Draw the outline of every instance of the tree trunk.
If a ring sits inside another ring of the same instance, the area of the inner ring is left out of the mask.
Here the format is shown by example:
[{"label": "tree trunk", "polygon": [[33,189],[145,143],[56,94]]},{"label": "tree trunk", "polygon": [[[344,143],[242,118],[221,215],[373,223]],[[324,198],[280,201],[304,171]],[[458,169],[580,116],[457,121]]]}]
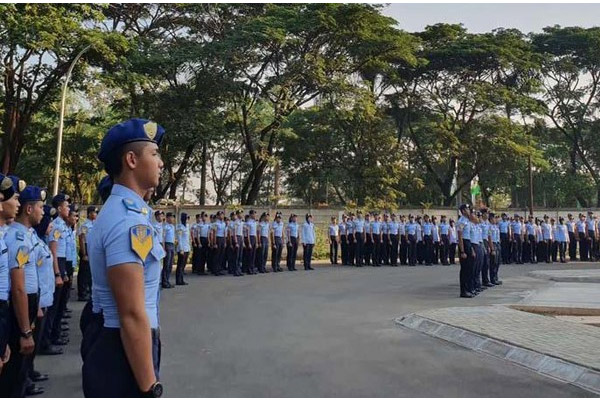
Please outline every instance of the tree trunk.
[{"label": "tree trunk", "polygon": [[275,207],[278,205],[280,193],[280,180],[281,176],[280,165],[279,159],[275,164],[274,179],[274,187],[273,191],[274,197],[275,198],[273,206]]},{"label": "tree trunk", "polygon": [[262,182],[262,178],[265,170],[267,166],[267,162],[261,162],[254,171],[251,175],[252,179],[251,179],[247,197],[245,203],[247,205],[255,205],[258,199],[260,188]]},{"label": "tree trunk", "polygon": [[207,149],[208,145],[206,140],[202,142],[201,172],[200,194],[199,202],[202,206],[206,204],[206,191],[207,169]]}]

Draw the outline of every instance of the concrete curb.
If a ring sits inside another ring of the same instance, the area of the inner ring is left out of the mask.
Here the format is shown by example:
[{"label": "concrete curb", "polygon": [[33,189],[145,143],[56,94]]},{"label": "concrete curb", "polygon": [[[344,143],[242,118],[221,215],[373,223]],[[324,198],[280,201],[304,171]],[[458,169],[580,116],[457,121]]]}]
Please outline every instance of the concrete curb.
[{"label": "concrete curb", "polygon": [[558,276],[547,273],[543,271],[532,271],[528,273],[528,276],[540,279],[548,280],[556,282],[586,283],[600,283],[600,277],[590,276]]},{"label": "concrete curb", "polygon": [[478,334],[464,329],[449,325],[414,314],[409,315],[395,319],[397,325],[403,326],[475,351],[483,353],[515,363],[541,374],[563,382],[568,383],[600,395],[600,371],[544,354],[533,351],[508,343]]}]

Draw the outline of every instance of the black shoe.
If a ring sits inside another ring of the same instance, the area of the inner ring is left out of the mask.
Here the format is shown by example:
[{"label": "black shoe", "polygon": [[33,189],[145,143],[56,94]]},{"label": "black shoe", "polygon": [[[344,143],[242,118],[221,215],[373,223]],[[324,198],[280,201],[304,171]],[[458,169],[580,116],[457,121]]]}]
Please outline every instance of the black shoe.
[{"label": "black shoe", "polygon": [[44,393],[44,389],[41,387],[34,385],[36,384],[32,384],[28,386],[27,385],[25,392],[25,396],[32,396],[39,395]]},{"label": "black shoe", "polygon": [[58,355],[63,354],[63,349],[59,347],[51,345],[51,346],[48,347],[40,350],[39,354],[44,355]]},{"label": "black shoe", "polygon": [[281,268],[278,268],[277,270],[278,272],[282,272],[285,271]]},{"label": "black shoe", "polygon": [[182,282],[175,284],[177,285],[181,285],[184,286],[189,284],[186,282]]},{"label": "black shoe", "polygon": [[164,283],[160,286],[164,289],[169,289],[174,287],[168,282]]},{"label": "black shoe", "polygon": [[472,298],[474,297],[473,294],[466,292],[468,293],[461,293],[460,296],[462,298]]},{"label": "black shoe", "polygon": [[491,283],[484,283],[483,286],[486,287],[492,287],[495,285]]},{"label": "black shoe", "polygon": [[495,284],[493,285],[502,285],[502,281],[498,280],[491,283]]},{"label": "black shoe", "polygon": [[308,270],[314,270],[314,268],[310,267],[308,267]]},{"label": "black shoe", "polygon": [[33,371],[31,375],[31,380],[34,382],[40,382],[45,381],[49,379],[49,375],[47,374],[43,374],[37,371]]}]

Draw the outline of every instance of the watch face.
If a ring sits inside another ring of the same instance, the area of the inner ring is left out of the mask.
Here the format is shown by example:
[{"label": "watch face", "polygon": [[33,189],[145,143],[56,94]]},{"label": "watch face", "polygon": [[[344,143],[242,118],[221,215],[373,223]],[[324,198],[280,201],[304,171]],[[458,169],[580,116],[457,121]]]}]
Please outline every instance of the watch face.
[{"label": "watch face", "polygon": [[154,392],[153,395],[157,398],[162,396],[163,392],[163,387],[161,383],[158,383],[154,385],[153,392]]}]

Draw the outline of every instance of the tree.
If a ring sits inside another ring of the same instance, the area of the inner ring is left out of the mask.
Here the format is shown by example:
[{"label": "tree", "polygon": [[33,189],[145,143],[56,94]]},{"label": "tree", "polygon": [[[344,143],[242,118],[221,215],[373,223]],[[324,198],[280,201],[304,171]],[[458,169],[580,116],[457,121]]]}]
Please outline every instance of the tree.
[{"label": "tree", "polygon": [[[600,207],[600,162],[596,156],[598,145],[596,123],[600,110],[599,94],[600,84],[600,28],[561,27],[556,26],[545,28],[543,33],[531,36],[536,49],[545,56],[543,65],[545,93],[544,98],[548,105],[547,116],[561,133],[570,146],[570,159],[569,171],[572,177],[576,176],[580,167],[590,176],[595,183],[597,190],[596,204]],[[580,197],[579,202],[585,201]]]},{"label": "tree", "polygon": [[[0,104],[2,112],[2,170],[5,174],[14,172],[27,138],[27,134],[34,115],[55,100],[61,79],[66,73],[71,63],[79,51],[87,45],[92,45],[91,49],[84,57],[88,62],[96,64],[114,62],[127,43],[123,37],[107,33],[94,26],[102,17],[98,6],[81,4],[35,4],[8,4],[0,5],[0,70],[4,86],[0,92]],[[84,68],[84,62],[76,67],[74,75],[77,80]]]}]

